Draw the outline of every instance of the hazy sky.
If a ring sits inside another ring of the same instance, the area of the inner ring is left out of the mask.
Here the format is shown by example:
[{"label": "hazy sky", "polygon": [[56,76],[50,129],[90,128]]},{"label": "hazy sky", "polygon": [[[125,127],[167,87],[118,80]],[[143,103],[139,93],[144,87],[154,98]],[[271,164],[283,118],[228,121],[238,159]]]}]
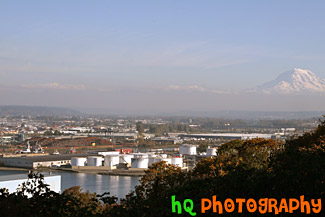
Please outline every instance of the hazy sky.
[{"label": "hazy sky", "polygon": [[223,1],[160,0],[132,0],[100,1],[62,0],[48,1],[2,0],[0,4],[0,104],[13,104],[59,106],[85,108],[105,108],[117,111],[154,111],[165,112],[185,110],[201,111],[227,109],[236,110],[325,110],[325,101],[318,98],[297,98],[290,101],[286,98],[271,98],[243,96],[237,92],[274,79],[278,74],[296,67],[309,69],[325,79],[325,24],[325,1],[274,0],[270,1],[252,0]]}]

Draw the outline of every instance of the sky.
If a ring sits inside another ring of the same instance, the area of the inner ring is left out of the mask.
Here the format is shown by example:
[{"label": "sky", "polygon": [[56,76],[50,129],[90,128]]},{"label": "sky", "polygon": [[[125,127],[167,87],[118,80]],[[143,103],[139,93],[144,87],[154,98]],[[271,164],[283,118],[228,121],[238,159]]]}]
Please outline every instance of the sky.
[{"label": "sky", "polygon": [[159,0],[155,1],[129,0],[104,1],[62,0],[50,1],[38,0],[2,0],[0,4],[0,97],[2,105],[34,105],[82,108],[112,112],[124,112],[128,113],[196,111],[233,110],[281,110],[290,111],[325,110],[325,105],[319,97],[271,97],[242,95],[241,91],[251,88],[274,79],[280,74],[293,68],[309,69],[320,77],[325,78],[325,24],[325,1],[275,0],[271,1],[251,0],[241,1],[201,0]]}]

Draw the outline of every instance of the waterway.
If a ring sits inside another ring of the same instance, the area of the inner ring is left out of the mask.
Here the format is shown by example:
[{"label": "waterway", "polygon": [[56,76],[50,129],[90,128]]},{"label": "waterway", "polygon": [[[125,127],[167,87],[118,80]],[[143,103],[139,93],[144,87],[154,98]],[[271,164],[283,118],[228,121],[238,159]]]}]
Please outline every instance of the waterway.
[{"label": "waterway", "polygon": [[[73,186],[79,186],[85,191],[96,192],[97,194],[101,194],[105,192],[110,192],[110,195],[115,196],[119,198],[123,198],[132,190],[134,190],[134,187],[139,184],[139,177],[121,176],[100,175],[96,174],[77,173],[71,172],[58,172],[56,171],[51,173],[61,175],[61,191]],[[27,178],[27,171],[15,171],[7,170],[5,171],[0,171],[0,176],[5,175],[22,174],[26,174]]]}]

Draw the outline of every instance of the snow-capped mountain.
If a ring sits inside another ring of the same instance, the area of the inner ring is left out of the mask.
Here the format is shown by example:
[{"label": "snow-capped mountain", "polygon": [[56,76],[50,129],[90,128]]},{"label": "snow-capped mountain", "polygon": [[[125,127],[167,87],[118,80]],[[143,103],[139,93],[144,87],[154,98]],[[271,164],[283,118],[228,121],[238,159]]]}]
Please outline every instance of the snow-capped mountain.
[{"label": "snow-capped mountain", "polygon": [[272,94],[293,94],[297,93],[301,94],[306,93],[325,93],[325,80],[318,77],[312,72],[310,70],[306,70],[297,68],[288,71],[281,74],[274,80],[263,84],[255,88],[248,91],[249,92],[263,93]]}]

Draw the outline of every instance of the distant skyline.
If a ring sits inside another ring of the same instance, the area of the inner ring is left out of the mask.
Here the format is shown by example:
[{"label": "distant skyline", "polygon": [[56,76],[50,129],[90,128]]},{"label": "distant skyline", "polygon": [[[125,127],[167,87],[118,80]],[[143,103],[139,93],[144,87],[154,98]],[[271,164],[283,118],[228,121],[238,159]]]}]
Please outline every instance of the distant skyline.
[{"label": "distant skyline", "polygon": [[15,1],[3,0],[0,7],[0,105],[33,105],[125,111],[125,113],[197,111],[232,110],[318,111],[325,110],[324,96],[256,96],[241,94],[243,90],[252,88],[274,79],[280,74],[294,68],[309,69],[320,77],[325,79],[325,16],[324,11],[325,1],[301,1],[297,0],[285,1],[276,0],[272,1],[214,1],[169,0],[159,1],[84,1],[80,0],[68,1],[59,0],[53,1]]}]

